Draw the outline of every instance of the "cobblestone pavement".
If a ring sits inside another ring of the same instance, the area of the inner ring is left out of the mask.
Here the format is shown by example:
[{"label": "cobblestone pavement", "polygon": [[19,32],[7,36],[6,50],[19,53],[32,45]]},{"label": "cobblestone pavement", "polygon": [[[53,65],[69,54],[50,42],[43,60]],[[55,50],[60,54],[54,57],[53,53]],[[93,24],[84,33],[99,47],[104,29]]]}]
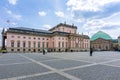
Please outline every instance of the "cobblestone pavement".
[{"label": "cobblestone pavement", "polygon": [[94,51],[93,56],[89,56],[89,52],[64,52],[56,53],[58,52],[50,53],[45,54],[47,55],[42,55],[42,53],[14,53],[0,54],[0,80],[120,80],[120,52],[115,52],[104,51],[100,52],[95,52]]}]

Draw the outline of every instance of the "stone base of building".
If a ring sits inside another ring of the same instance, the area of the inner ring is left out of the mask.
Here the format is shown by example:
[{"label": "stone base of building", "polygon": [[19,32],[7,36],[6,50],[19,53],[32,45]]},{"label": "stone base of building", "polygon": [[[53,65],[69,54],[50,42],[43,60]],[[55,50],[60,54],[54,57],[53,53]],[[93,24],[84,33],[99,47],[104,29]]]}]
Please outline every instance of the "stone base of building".
[{"label": "stone base of building", "polygon": [[7,52],[10,53],[39,53],[43,52],[43,49],[47,49],[47,52],[78,52],[85,51],[89,51],[89,49],[74,49],[76,48],[72,49],[60,48],[47,48],[49,49],[45,48],[7,48]]}]

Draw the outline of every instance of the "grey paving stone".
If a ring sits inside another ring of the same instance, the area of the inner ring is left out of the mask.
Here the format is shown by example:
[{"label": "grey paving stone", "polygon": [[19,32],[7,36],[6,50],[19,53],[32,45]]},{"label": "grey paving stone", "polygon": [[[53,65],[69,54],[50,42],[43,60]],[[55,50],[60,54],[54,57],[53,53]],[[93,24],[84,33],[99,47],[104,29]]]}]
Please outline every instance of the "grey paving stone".
[{"label": "grey paving stone", "polygon": [[107,64],[115,66],[119,66],[120,68],[120,60],[116,61],[110,62],[105,64]]},{"label": "grey paving stone", "polygon": [[24,63],[31,62],[30,60],[24,59],[19,60],[21,59],[11,59],[9,60],[2,60],[0,61],[0,65],[3,64],[1,65],[6,64],[20,63]]},{"label": "grey paving stone", "polygon": [[26,59],[17,54],[4,54],[6,55],[2,55],[0,58],[0,61],[4,61],[15,60],[26,60]]},{"label": "grey paving stone", "polygon": [[32,77],[21,79],[18,80],[71,80],[67,78],[56,73],[51,73],[53,74],[50,74],[39,76]]},{"label": "grey paving stone", "polygon": [[37,61],[43,61],[48,60],[57,59],[59,58],[49,57],[46,55],[42,55],[38,54],[40,55],[35,55],[27,54],[26,56],[31,58]]},{"label": "grey paving stone", "polygon": [[90,64],[90,63],[78,61],[70,60],[53,60],[55,61],[51,61],[41,62],[48,65],[52,67],[57,69],[61,69],[73,67],[84,65]]},{"label": "grey paving stone", "polygon": [[93,62],[99,63],[97,62],[103,62],[111,60],[114,60],[110,58],[98,57],[89,57],[87,58],[83,58],[79,60],[81,60]]},{"label": "grey paving stone", "polygon": [[94,66],[86,67],[84,68],[76,69],[68,71],[64,71],[67,73],[77,77],[83,80],[120,80],[120,68],[108,66],[102,65],[96,65]]},{"label": "grey paving stone", "polygon": [[17,77],[18,76],[29,75],[37,73],[40,73],[49,71],[51,71],[37,64],[33,63],[29,63],[27,64],[22,64],[12,65],[8,65],[0,66],[0,79],[6,78]]},{"label": "grey paving stone", "polygon": [[[51,71],[41,66],[34,63],[26,63],[30,61],[19,55],[23,55],[46,64],[52,67],[57,69],[61,69],[73,67],[89,64],[90,63],[86,63],[79,61],[75,61],[71,60],[70,59],[80,60],[84,60],[92,63],[97,62],[97,63],[101,62],[114,60],[119,59],[120,59],[120,52],[102,51],[104,52],[94,52],[92,57],[89,56],[89,52],[69,52],[55,53],[51,53],[46,55],[30,53],[30,54],[17,53],[15,54],[10,53],[8,54],[0,55],[0,63],[3,64],[21,63],[25,62],[26,64],[2,65],[0,65],[0,79],[6,78],[17,77],[26,75],[30,75],[38,73],[40,73],[49,71]],[[95,66],[91,66],[83,68],[76,69],[67,71],[64,71],[83,80],[120,80],[120,68],[118,67],[114,67],[103,65],[97,65]],[[58,74],[46,74],[48,75],[37,76],[35,77],[25,78],[25,80],[69,80],[64,77]],[[120,66],[120,65],[119,61],[113,61],[115,62],[106,63],[108,64],[118,66]],[[58,59],[62,59],[63,57],[63,60],[56,60]],[[52,61],[47,61],[47,60],[51,60]],[[68,59],[70,60],[65,60],[66,59]]]}]

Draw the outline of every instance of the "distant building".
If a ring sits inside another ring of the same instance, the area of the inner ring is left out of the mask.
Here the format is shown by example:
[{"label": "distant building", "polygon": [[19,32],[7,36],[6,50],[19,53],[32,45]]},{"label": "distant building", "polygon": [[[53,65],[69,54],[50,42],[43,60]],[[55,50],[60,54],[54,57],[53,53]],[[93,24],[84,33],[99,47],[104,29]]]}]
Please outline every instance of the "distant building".
[{"label": "distant building", "polygon": [[118,38],[118,50],[120,50],[120,35]]},{"label": "distant building", "polygon": [[100,31],[96,33],[91,37],[90,42],[91,40],[91,47],[95,50],[112,50],[113,48],[112,39],[107,33]]},{"label": "distant building", "polygon": [[113,50],[118,51],[118,39],[114,39],[112,40],[113,44]]},{"label": "distant building", "polygon": [[[6,49],[8,53],[9,52],[42,52],[43,49],[47,49],[50,52],[54,52],[58,51],[56,52],[69,51],[82,51],[89,50],[90,46],[90,40],[88,36],[86,35],[77,34],[77,27],[73,25],[70,25],[65,23],[61,23],[59,24],[47,31],[48,30],[43,30],[27,28],[23,27],[10,28],[6,31],[3,31],[2,34],[2,45],[3,49]],[[6,48],[5,45],[5,39],[6,41]]]}]

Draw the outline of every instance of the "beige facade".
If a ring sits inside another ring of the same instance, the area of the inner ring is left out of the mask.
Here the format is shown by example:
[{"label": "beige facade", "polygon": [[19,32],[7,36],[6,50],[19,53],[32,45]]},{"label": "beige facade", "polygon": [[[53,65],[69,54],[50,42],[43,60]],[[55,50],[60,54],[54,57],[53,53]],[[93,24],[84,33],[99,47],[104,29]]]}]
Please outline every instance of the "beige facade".
[{"label": "beige facade", "polygon": [[93,48],[95,50],[107,50],[105,51],[113,50],[113,42],[111,37],[106,33],[102,31],[98,31],[98,32],[94,34],[91,38],[91,48]]},{"label": "beige facade", "polygon": [[53,52],[58,51],[56,52],[69,51],[84,51],[89,50],[90,46],[90,40],[88,36],[86,35],[77,34],[77,27],[73,25],[70,25],[61,23],[59,24],[48,31],[43,30],[39,30],[27,28],[20,27],[14,28],[10,28],[5,32],[6,40],[6,46],[7,52],[42,52],[43,49],[47,49],[49,52]]},{"label": "beige facade", "polygon": [[107,40],[100,38],[98,39],[97,39],[93,41],[91,41],[91,47],[95,50],[112,50],[112,40]]}]

